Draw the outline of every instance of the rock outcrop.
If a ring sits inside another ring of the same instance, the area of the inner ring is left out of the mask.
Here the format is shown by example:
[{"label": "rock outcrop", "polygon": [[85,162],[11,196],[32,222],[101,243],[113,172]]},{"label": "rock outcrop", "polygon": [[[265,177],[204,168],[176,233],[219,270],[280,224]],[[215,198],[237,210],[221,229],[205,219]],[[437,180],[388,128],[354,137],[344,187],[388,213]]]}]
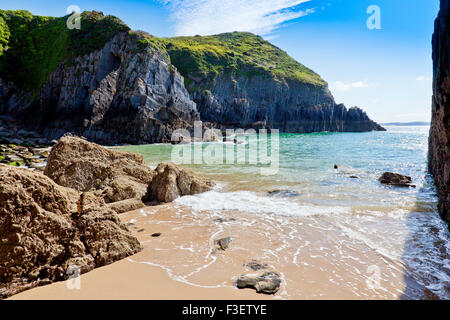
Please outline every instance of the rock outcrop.
[{"label": "rock outcrop", "polygon": [[73,189],[60,186],[44,175],[28,170],[0,164],[0,298],[4,298],[30,288],[66,279],[75,272],[85,273],[96,267],[106,265],[140,251],[141,247],[138,241],[120,221],[117,215],[113,210],[103,207],[99,207],[95,201],[91,203],[89,194],[85,199],[86,203],[81,212],[77,211],[77,203],[81,193]]},{"label": "rock outcrop", "polygon": [[356,132],[378,130],[385,130],[374,122],[359,108],[348,109],[343,105],[336,104],[326,82],[318,75],[292,58],[288,54],[256,35],[244,32],[233,32],[210,36],[179,37],[165,40],[172,62],[187,80],[187,87],[196,103],[202,120],[213,123],[217,126],[260,129],[265,128],[278,129],[282,132],[297,133],[305,133],[327,131],[352,131]]},{"label": "rock outcrop", "polygon": [[181,196],[197,194],[211,190],[215,183],[208,179],[200,177],[190,170],[173,164],[163,164],[158,165],[155,176],[149,185],[147,194],[145,198],[146,201],[171,202]]},{"label": "rock outcrop", "polygon": [[318,86],[291,80],[280,81],[266,76],[254,76],[250,78],[244,76],[238,77],[231,75],[216,75],[213,80],[202,80],[196,84],[196,88],[201,88],[193,93],[193,97],[201,116],[201,119],[223,127],[278,129],[282,132],[293,133],[306,133],[330,131],[345,132],[383,131],[386,130],[370,119],[364,111],[356,107],[348,109],[342,104],[336,104],[332,95],[326,86]]},{"label": "rock outcrop", "polygon": [[439,15],[435,22],[435,31],[433,37],[433,67],[434,71],[433,84],[432,118],[429,141],[429,168],[434,178],[439,198],[439,212],[443,219],[450,225],[450,163],[449,159],[450,155],[450,50],[450,0],[441,0],[441,5]]},{"label": "rock outcrop", "polygon": [[147,194],[147,188],[156,173],[144,163],[142,156],[108,149],[80,138],[68,135],[61,138],[56,145],[52,148],[47,160],[47,164],[44,173],[59,185],[75,189],[81,192],[92,192],[106,203],[110,207],[120,213],[144,207],[142,199]]},{"label": "rock outcrop", "polygon": [[379,179],[380,183],[387,185],[402,187],[411,187],[415,188],[416,186],[412,183],[412,179],[411,177],[395,173],[389,172],[385,172]]}]

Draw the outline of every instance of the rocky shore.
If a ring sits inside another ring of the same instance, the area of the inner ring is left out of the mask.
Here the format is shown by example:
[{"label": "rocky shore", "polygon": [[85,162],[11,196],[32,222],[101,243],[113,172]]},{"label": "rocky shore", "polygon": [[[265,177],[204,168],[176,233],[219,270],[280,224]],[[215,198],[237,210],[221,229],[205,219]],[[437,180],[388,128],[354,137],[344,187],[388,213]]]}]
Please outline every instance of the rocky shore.
[{"label": "rocky shore", "polygon": [[[44,155],[34,156],[36,148],[32,147],[9,145],[6,151],[9,161],[16,157],[23,159],[23,163],[0,164],[0,299],[31,288],[67,279],[75,273],[80,274],[108,264],[139,252],[142,248],[138,240],[119,219],[118,214],[143,207],[145,199],[151,199],[153,193],[161,195],[170,194],[169,198],[156,198],[152,200],[172,201],[179,196],[193,194],[210,190],[214,184],[211,180],[199,177],[189,170],[171,165],[160,165],[156,172],[145,164],[141,156],[107,149],[103,147],[80,138],[69,135],[62,137],[52,148],[46,160]],[[33,168],[37,165],[33,158],[26,162],[28,154],[46,164],[44,170]]]},{"label": "rocky shore", "polygon": [[0,163],[12,165],[18,167],[24,166],[36,170],[43,171],[45,167],[47,158],[50,152],[50,146],[54,144],[57,141],[50,141],[34,131],[28,131],[13,118],[6,116],[0,116]]}]

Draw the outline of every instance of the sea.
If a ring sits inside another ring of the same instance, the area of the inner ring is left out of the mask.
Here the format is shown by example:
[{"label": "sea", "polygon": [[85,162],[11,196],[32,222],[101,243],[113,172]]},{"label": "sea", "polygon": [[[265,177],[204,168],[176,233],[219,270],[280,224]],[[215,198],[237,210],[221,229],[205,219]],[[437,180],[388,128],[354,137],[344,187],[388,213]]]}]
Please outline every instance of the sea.
[{"label": "sea", "polygon": [[[216,142],[191,144],[188,148],[209,152],[223,145],[223,161],[207,161],[181,164],[216,182],[216,188],[206,193],[178,198],[175,202],[156,209],[148,208],[141,211],[148,223],[171,224],[174,235],[171,241],[153,244],[147,263],[162,267],[175,280],[198,286],[209,287],[232,286],[230,280],[245,271],[244,263],[253,259],[267,264],[281,275],[284,284],[275,297],[282,299],[450,299],[450,235],[446,224],[440,219],[437,209],[438,200],[432,178],[427,171],[429,126],[386,126],[387,132],[345,133],[279,134],[276,147],[271,154],[277,158],[276,170],[269,175],[260,169],[268,165],[249,161],[226,161],[226,148],[251,151],[252,141],[258,140],[260,136],[249,134],[242,137],[242,144]],[[173,162],[180,146],[167,144],[120,147],[125,151],[141,154],[149,165],[154,167],[163,162]],[[384,186],[377,180],[386,170],[410,176],[416,188]],[[214,239],[229,236],[232,240],[226,252],[213,253]],[[170,259],[159,252],[175,248]],[[172,214],[162,217],[168,209]]]}]

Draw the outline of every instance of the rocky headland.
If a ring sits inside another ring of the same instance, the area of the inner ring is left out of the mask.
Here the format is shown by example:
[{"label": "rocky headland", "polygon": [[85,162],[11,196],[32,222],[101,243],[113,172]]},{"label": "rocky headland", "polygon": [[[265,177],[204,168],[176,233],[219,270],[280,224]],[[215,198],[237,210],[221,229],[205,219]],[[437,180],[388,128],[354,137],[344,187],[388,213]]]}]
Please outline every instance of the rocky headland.
[{"label": "rocky headland", "polygon": [[450,225],[450,196],[449,192],[450,188],[450,163],[449,159],[450,153],[450,85],[450,23],[450,1],[446,0],[441,0],[440,12],[435,22],[435,31],[433,37],[433,72],[434,70],[433,85],[432,118],[429,141],[429,168],[434,178],[440,200],[439,205],[439,212],[443,219]]},{"label": "rocky headland", "polygon": [[26,11],[1,11],[0,16],[0,115],[8,115],[49,140],[58,139],[68,131],[96,142],[105,144],[170,142],[173,130],[181,128],[192,130],[194,120],[203,120],[208,127],[227,128],[273,128],[285,132],[358,131],[385,130],[374,122],[359,108],[349,108],[335,103],[326,83],[320,76],[291,58],[283,51],[253,34],[236,32],[214,36],[160,39],[141,31],[133,32],[120,19],[97,12],[84,12],[81,16],[81,29],[69,30],[66,26],[67,17],[58,18],[35,16]]}]

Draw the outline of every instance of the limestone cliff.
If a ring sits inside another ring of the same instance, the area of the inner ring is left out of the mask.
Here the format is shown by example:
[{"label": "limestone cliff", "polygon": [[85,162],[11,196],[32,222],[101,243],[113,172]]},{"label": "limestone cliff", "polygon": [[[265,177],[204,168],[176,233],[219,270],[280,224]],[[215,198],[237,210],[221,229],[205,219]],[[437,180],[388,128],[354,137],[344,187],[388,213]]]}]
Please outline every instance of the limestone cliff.
[{"label": "limestone cliff", "polygon": [[[0,113],[12,114],[29,126],[40,131],[49,137],[57,139],[68,131],[84,136],[91,140],[106,144],[119,143],[139,143],[169,142],[173,130],[180,127],[189,128],[194,120],[199,119],[195,103],[191,100],[185,87],[183,78],[170,63],[170,59],[164,49],[155,38],[143,32],[126,31],[121,28],[116,28],[117,32],[108,39],[101,48],[88,52],[77,49],[79,45],[90,47],[89,43],[82,42],[94,32],[87,32],[80,40],[71,33],[68,35],[76,39],[67,42],[71,52],[60,57],[61,62],[50,73],[36,94],[32,93],[40,83],[22,81],[18,84],[8,81],[0,82]],[[84,19],[95,19],[90,29],[103,28],[99,23],[106,18],[99,12],[93,18],[91,13],[85,13],[82,17],[82,28],[88,28]],[[21,80],[10,76],[11,72],[2,72],[13,80]],[[8,60],[9,49],[2,61]],[[18,63],[20,69],[26,62]],[[71,31],[60,30],[61,34]],[[71,49],[72,41],[76,42]],[[34,69],[32,64],[27,68]],[[99,41],[94,37],[93,42]],[[5,66],[4,71],[9,71]]]},{"label": "limestone cliff", "polygon": [[69,30],[66,26],[67,17],[57,18],[34,16],[26,11],[0,11],[0,114],[12,115],[30,128],[39,131],[47,137],[57,139],[67,132],[72,132],[102,144],[130,143],[135,144],[162,142],[169,142],[174,129],[182,128],[191,129],[195,120],[202,120],[220,128],[274,128],[284,132],[353,131],[385,130],[374,122],[359,108],[348,109],[335,103],[325,81],[319,76],[290,57],[286,53],[259,37],[248,33],[236,33],[207,37],[159,39],[144,32],[133,32],[117,18],[97,12],[84,12],[81,17],[81,30]]},{"label": "limestone cliff", "polygon": [[354,107],[349,110],[343,105],[336,104],[326,82],[318,75],[293,59],[283,51],[258,36],[248,33],[234,32],[211,36],[179,37],[164,40],[172,62],[185,77],[187,88],[191,93],[203,120],[221,125],[244,128],[253,127],[276,128],[283,132],[300,133],[327,131],[362,131],[385,130],[373,121],[361,109]]},{"label": "limestone cliff", "polygon": [[434,177],[440,201],[439,206],[439,211],[444,220],[450,225],[450,216],[449,212],[450,204],[450,163],[449,159],[450,155],[450,66],[449,62],[450,54],[450,0],[441,0],[441,5],[439,14],[435,22],[435,31],[433,37],[433,68],[434,72],[433,83],[432,119],[429,142],[429,168]]}]

